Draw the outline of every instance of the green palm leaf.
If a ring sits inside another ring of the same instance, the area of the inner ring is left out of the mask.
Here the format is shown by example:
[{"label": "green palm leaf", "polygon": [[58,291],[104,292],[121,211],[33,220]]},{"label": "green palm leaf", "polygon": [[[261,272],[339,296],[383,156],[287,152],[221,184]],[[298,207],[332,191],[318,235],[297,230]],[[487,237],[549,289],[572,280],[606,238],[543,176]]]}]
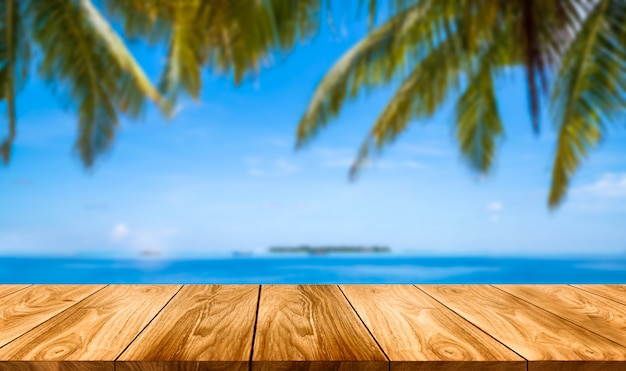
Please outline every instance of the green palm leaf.
[{"label": "green palm leaf", "polygon": [[626,4],[618,0],[604,0],[597,3],[564,57],[553,94],[553,115],[559,129],[557,146],[553,169],[552,180],[549,198],[549,206],[553,208],[559,205],[566,193],[571,177],[590,150],[601,140],[606,123],[623,116],[626,105],[625,97],[626,89],[626,45],[623,27],[626,16]]},{"label": "green palm leaf", "polygon": [[[624,83],[622,79],[626,44],[626,3],[622,0],[593,1],[579,0],[546,1],[536,0],[514,1],[507,0],[438,1],[423,0],[416,3],[390,2],[398,11],[389,10],[390,19],[372,31],[340,59],[320,82],[298,126],[296,147],[301,147],[338,115],[347,100],[355,98],[359,92],[401,79],[400,87],[370,131],[351,170],[353,178],[374,149],[379,152],[405,130],[412,119],[430,117],[439,108],[446,97],[462,88],[456,102],[456,132],[461,151],[472,168],[487,173],[494,162],[496,144],[504,130],[498,110],[494,86],[500,75],[516,67],[524,67],[528,89],[529,107],[534,128],[538,129],[539,103],[548,87],[556,66],[562,63],[561,69],[555,80],[554,102],[556,119],[560,128],[559,140],[550,205],[557,205],[567,186],[569,178],[585,153],[599,140],[604,121],[616,117],[623,104]],[[380,2],[362,0],[370,8],[370,17],[375,17]],[[445,44],[448,49],[445,55],[437,54],[437,49]],[[608,5],[600,21],[597,15],[604,3]],[[594,26],[598,21],[607,25],[598,28]]]},{"label": "green palm leaf", "polygon": [[401,72],[405,66],[413,61],[407,58],[409,54],[418,54],[418,44],[431,37],[427,34],[433,32],[432,27],[418,21],[428,9],[429,1],[425,1],[400,13],[372,32],[353,47],[333,66],[319,84],[315,91],[307,109],[299,123],[297,131],[297,147],[300,147],[312,139],[319,130],[327,125],[330,120],[338,115],[347,99],[356,97],[359,91],[388,83]]},{"label": "green palm leaf", "polygon": [[488,173],[493,163],[497,138],[502,137],[503,127],[498,109],[492,73],[488,68],[482,68],[470,81],[465,91],[456,104],[456,134],[461,150],[471,167],[483,173]]},{"label": "green palm leaf", "polygon": [[12,145],[16,135],[16,118],[15,103],[17,90],[20,88],[27,74],[30,51],[30,49],[25,39],[23,13],[26,3],[15,0],[4,0],[0,2],[0,99],[6,101],[8,121],[8,135],[0,144],[0,154],[5,164],[9,163],[12,149]]},{"label": "green palm leaf", "polygon": [[87,23],[95,34],[95,37],[101,41],[119,66],[125,72],[121,84],[123,87],[120,91],[120,101],[119,106],[123,112],[129,111],[133,116],[137,116],[141,111],[144,99],[146,97],[155,102],[165,113],[169,113],[170,107],[158,91],[154,87],[132,55],[128,50],[123,42],[107,21],[93,5],[90,0],[80,0],[80,6]]},{"label": "green palm leaf", "polygon": [[66,97],[77,108],[79,119],[79,135],[76,146],[82,160],[87,167],[92,166],[97,156],[105,152],[110,148],[118,126],[118,115],[122,112],[136,114],[140,111],[146,96],[161,101],[155,91],[149,84],[124,46],[111,29],[104,26],[97,12],[88,1],[47,0],[31,2],[30,10],[33,20],[33,37],[43,53],[40,71],[49,83],[65,93]]},{"label": "green palm leaf", "polygon": [[203,1],[197,0],[175,2],[171,7],[172,25],[167,62],[161,80],[161,89],[172,103],[176,102],[178,90],[183,89],[195,98],[199,96],[201,85],[200,75],[202,66],[206,61],[206,45],[203,33],[198,30],[198,20]]},{"label": "green palm leaf", "polygon": [[351,167],[350,176],[353,180],[357,176],[362,167],[366,163],[371,152],[375,149],[380,152],[384,146],[393,142],[407,127],[412,119],[430,116],[443,102],[450,93],[458,88],[462,64],[462,57],[457,49],[455,50],[456,43],[452,38],[443,42],[439,45],[415,67],[411,73],[403,82],[373,126],[368,136],[362,145],[356,160]]},{"label": "green palm leaf", "polygon": [[161,79],[161,89],[171,102],[175,102],[181,90],[197,99],[200,93],[202,68],[206,67],[213,72],[232,76],[238,85],[246,75],[259,71],[263,65],[271,63],[275,54],[290,50],[296,42],[305,40],[318,30],[321,0],[266,0],[250,2],[235,2],[227,0],[202,1],[198,0],[179,1],[171,0],[105,0],[105,4],[114,18],[121,20],[129,37],[142,37],[150,41],[162,41],[168,44],[169,49],[166,66]]}]

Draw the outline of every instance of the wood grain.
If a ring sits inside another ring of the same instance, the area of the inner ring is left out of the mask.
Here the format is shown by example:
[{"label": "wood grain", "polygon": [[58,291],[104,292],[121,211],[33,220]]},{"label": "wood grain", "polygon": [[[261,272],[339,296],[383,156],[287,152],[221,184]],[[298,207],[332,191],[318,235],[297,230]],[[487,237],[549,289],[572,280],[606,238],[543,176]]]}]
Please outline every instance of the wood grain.
[{"label": "wood grain", "polygon": [[3,297],[0,301],[0,348],[49,319],[104,287],[104,285],[37,285],[26,288]]},{"label": "wood grain", "polygon": [[[626,348],[580,327],[572,323],[491,286],[481,285],[418,285],[419,288],[459,314],[528,360],[528,370],[614,370],[618,367],[626,367]],[[612,361],[610,362],[587,362],[589,361]]]},{"label": "wood grain", "polygon": [[584,328],[620,344],[626,347],[626,306],[571,286],[563,285],[493,285],[496,287],[542,308],[561,317],[569,320]]},{"label": "wood grain", "polygon": [[212,361],[208,362],[204,361],[149,361],[144,363],[137,361],[123,362],[117,361],[115,363],[115,371],[200,371],[232,371],[249,370],[249,360],[242,362],[236,362]]},{"label": "wood grain", "polygon": [[299,370],[384,371],[388,370],[388,360],[355,313],[336,285],[263,285],[261,291],[261,295],[252,361],[252,370]]},{"label": "wood grain", "polygon": [[114,371],[113,363],[109,362],[93,362],[71,361],[56,361],[52,362],[40,361],[30,361],[28,362],[0,362],[0,370],[5,371],[40,371],[44,370],[49,371]]},{"label": "wood grain", "polygon": [[0,371],[242,371],[246,370],[359,371],[425,371],[524,370],[525,357],[529,371],[603,371],[626,370],[626,346],[622,346],[626,332],[625,285],[532,286],[480,285],[360,285],[326,286],[309,285],[261,286],[258,304],[259,285],[176,285],[116,285],[112,286],[56,285],[0,286],[0,330]]},{"label": "wood grain", "polygon": [[186,285],[117,360],[117,371],[198,370],[248,370],[255,323],[259,289],[259,285]]},{"label": "wood grain", "polygon": [[[0,368],[22,370],[22,366],[29,365],[28,370],[49,370],[52,366],[64,371],[68,365],[73,368],[77,365],[93,366],[113,371],[113,361],[179,290],[180,285],[117,285],[108,286],[51,319],[0,349]],[[39,365],[44,365],[39,368],[31,368]],[[66,361],[81,361],[71,363]]]},{"label": "wood grain", "polygon": [[573,285],[573,286],[595,294],[618,302],[622,304],[626,304],[626,285]]},{"label": "wood grain", "polygon": [[0,298],[7,295],[25,288],[29,286],[30,285],[10,285],[2,284],[4,285],[0,285]]},{"label": "wood grain", "polygon": [[391,362],[391,370],[396,371],[422,370],[426,371],[435,369],[440,371],[465,370],[526,370],[526,361],[522,358],[492,338],[413,286],[403,285],[341,285],[340,287],[365,324],[370,330]]}]

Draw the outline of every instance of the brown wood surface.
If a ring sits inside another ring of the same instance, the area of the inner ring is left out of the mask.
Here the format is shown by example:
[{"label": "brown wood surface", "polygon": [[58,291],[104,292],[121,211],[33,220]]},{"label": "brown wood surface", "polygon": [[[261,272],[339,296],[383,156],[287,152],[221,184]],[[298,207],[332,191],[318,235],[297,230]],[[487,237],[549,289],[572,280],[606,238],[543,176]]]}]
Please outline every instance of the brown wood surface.
[{"label": "brown wood surface", "polygon": [[494,285],[496,287],[577,324],[584,328],[626,347],[626,306],[568,285]]},{"label": "brown wood surface", "polygon": [[0,349],[0,369],[21,370],[47,370],[54,369],[65,370],[69,367],[96,367],[101,369],[114,370],[113,362],[140,332],[156,315],[175,294],[181,285],[116,285],[106,287],[37,327]]},{"label": "brown wood surface", "polygon": [[618,302],[626,305],[626,285],[573,285],[573,286],[595,294]]},{"label": "brown wood surface", "polygon": [[264,285],[261,289],[259,312],[254,345],[252,370],[305,370],[312,371],[333,370],[350,371],[354,370],[381,371],[388,371],[388,360],[336,285]]},{"label": "brown wood surface", "polygon": [[526,361],[522,358],[412,285],[341,285],[340,287],[360,317],[372,333],[390,360],[392,371],[408,370],[468,370],[526,370]]},{"label": "brown wood surface", "polygon": [[116,371],[182,370],[248,370],[258,301],[259,285],[186,285],[175,297],[118,359]]},{"label": "brown wood surface", "polygon": [[626,348],[578,326],[568,321],[493,287],[484,285],[418,285],[419,288],[474,324],[528,360],[528,370],[602,370],[611,371],[621,367],[626,367]]},{"label": "brown wood surface", "polygon": [[49,319],[104,287],[104,285],[35,285],[5,296],[0,299],[0,348]]},{"label": "brown wood surface", "polygon": [[23,289],[29,286],[30,285],[0,285],[0,298],[7,295],[12,293]]},{"label": "brown wood surface", "polygon": [[111,362],[91,362],[71,361],[63,362],[29,361],[27,362],[0,362],[0,370],[5,371],[44,371],[42,370],[51,371],[114,371],[114,367]]},{"label": "brown wood surface", "polygon": [[626,370],[625,322],[624,285],[417,285],[262,285],[228,285],[35,285],[26,287],[0,284],[0,323],[0,371],[219,371],[269,370],[344,371],[360,370],[377,371],[425,371],[524,370],[526,359],[529,371],[603,371]]}]

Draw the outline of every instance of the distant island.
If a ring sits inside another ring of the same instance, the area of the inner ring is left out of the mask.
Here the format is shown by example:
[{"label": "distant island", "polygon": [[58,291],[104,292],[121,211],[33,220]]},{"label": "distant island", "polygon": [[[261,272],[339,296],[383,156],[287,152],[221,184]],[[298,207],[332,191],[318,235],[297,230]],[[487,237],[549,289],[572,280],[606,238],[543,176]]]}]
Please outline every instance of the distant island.
[{"label": "distant island", "polygon": [[387,253],[391,251],[389,247],[383,246],[373,246],[369,247],[363,246],[315,246],[301,245],[303,246],[288,247],[278,246],[269,248],[269,253],[303,253],[315,255],[321,255],[331,253]]}]

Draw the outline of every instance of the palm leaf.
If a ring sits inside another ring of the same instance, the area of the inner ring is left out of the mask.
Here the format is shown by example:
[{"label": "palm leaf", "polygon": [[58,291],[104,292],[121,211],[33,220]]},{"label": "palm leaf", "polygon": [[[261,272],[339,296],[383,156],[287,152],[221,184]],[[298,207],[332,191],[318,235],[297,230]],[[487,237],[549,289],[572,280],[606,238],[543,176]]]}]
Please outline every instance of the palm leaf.
[{"label": "palm leaf", "polygon": [[450,94],[458,88],[462,64],[462,57],[458,50],[454,51],[456,44],[452,37],[439,45],[415,67],[409,76],[405,79],[373,126],[370,132],[362,145],[358,155],[350,170],[350,178],[354,179],[367,161],[370,154],[375,149],[378,153],[387,145],[395,141],[398,135],[404,131],[413,118],[427,117],[433,114],[436,110]]},{"label": "palm leaf", "polygon": [[158,91],[154,87],[121,39],[99,12],[93,5],[90,0],[80,0],[81,9],[86,21],[91,29],[120,67],[125,73],[121,83],[123,87],[120,91],[120,102],[118,105],[122,111],[128,111],[134,116],[138,115],[142,108],[144,97],[147,97],[156,103],[165,113],[169,113],[170,107]]},{"label": "palm leaf", "polygon": [[172,28],[169,43],[169,51],[166,66],[161,79],[160,88],[172,104],[176,102],[178,92],[181,88],[195,98],[199,96],[201,85],[200,75],[202,66],[206,61],[206,45],[204,36],[198,26],[198,19],[202,4],[199,0],[176,2],[171,8]]},{"label": "palm leaf", "polygon": [[0,154],[5,164],[9,163],[12,150],[12,145],[16,135],[16,115],[15,106],[16,94],[25,80],[28,69],[30,50],[24,36],[23,12],[25,7],[25,3],[14,0],[4,0],[0,2],[0,99],[6,101],[8,122],[8,135],[0,144]]},{"label": "palm leaf", "polygon": [[173,10],[178,1],[168,0],[101,0],[109,16],[113,19],[121,22],[125,36],[131,39],[140,39],[149,41],[151,43],[161,42],[167,38],[171,30]]},{"label": "palm leaf", "polygon": [[602,138],[605,124],[623,116],[626,105],[625,97],[626,89],[626,45],[623,27],[626,16],[626,4],[618,0],[602,0],[597,3],[570,46],[563,60],[558,76],[558,80],[553,93],[553,115],[559,129],[557,146],[552,175],[552,181],[548,203],[551,208],[558,206],[563,200],[572,176],[590,149],[594,148]]},{"label": "palm leaf", "polygon": [[[319,28],[322,4],[325,0],[268,0],[266,6],[269,10],[273,27],[274,38],[277,42],[275,48],[281,52],[288,52],[295,46],[297,42],[303,42],[309,39],[312,35],[316,34]],[[330,16],[329,1],[326,5]]]},{"label": "palm leaf", "polygon": [[471,167],[483,173],[487,173],[491,168],[495,154],[496,141],[503,135],[503,127],[498,109],[492,73],[491,68],[484,68],[470,80],[467,88],[456,103],[456,135],[460,145],[461,151],[469,163]]},{"label": "palm leaf", "polygon": [[219,74],[232,75],[236,84],[240,84],[246,75],[257,72],[265,64],[271,63],[275,54],[287,52],[299,41],[305,40],[317,31],[322,0],[265,0],[250,2],[235,2],[227,0],[202,1],[198,0],[177,1],[169,0],[104,0],[106,7],[114,19],[121,20],[128,37],[140,37],[152,42],[161,40],[169,45],[165,69],[162,75],[160,88],[170,102],[175,102],[179,93],[184,92],[195,98],[199,96],[202,84],[201,72],[204,67]]},{"label": "palm leaf", "polygon": [[33,38],[43,53],[40,72],[49,83],[64,93],[70,103],[76,107],[79,116],[78,137],[76,148],[84,164],[88,167],[92,166],[97,156],[108,151],[114,139],[118,124],[118,115],[122,112],[129,112],[135,115],[140,109],[146,96],[158,99],[153,90],[143,78],[143,74],[138,72],[136,64],[114,33],[102,24],[103,20],[96,14],[88,1],[47,0],[31,2],[30,10],[33,20]]},{"label": "palm leaf", "polygon": [[431,26],[417,20],[426,17],[429,1],[425,1],[400,13],[378,28],[374,30],[340,58],[321,81],[315,91],[307,109],[300,121],[297,131],[297,147],[301,147],[315,136],[319,129],[325,127],[330,120],[338,115],[347,99],[355,97],[361,89],[366,89],[389,83],[395,77],[402,73],[404,67],[413,60],[407,60],[409,54],[418,54],[419,44],[432,37],[427,34],[435,32]]},{"label": "palm leaf", "polygon": [[405,79],[407,70],[411,71],[434,49],[449,38],[455,49],[464,53],[466,59],[464,68],[468,68],[470,59],[481,46],[489,42],[495,36],[494,28],[502,22],[501,9],[506,2],[494,1],[468,1],[464,2],[450,1],[423,0],[418,2],[404,1],[397,1],[394,9],[398,10],[390,20],[374,30],[347,52],[329,71],[317,87],[306,111],[299,123],[297,131],[297,147],[301,147],[332,119],[337,116],[347,100],[355,98],[361,90],[366,90],[388,84],[397,78]]}]

